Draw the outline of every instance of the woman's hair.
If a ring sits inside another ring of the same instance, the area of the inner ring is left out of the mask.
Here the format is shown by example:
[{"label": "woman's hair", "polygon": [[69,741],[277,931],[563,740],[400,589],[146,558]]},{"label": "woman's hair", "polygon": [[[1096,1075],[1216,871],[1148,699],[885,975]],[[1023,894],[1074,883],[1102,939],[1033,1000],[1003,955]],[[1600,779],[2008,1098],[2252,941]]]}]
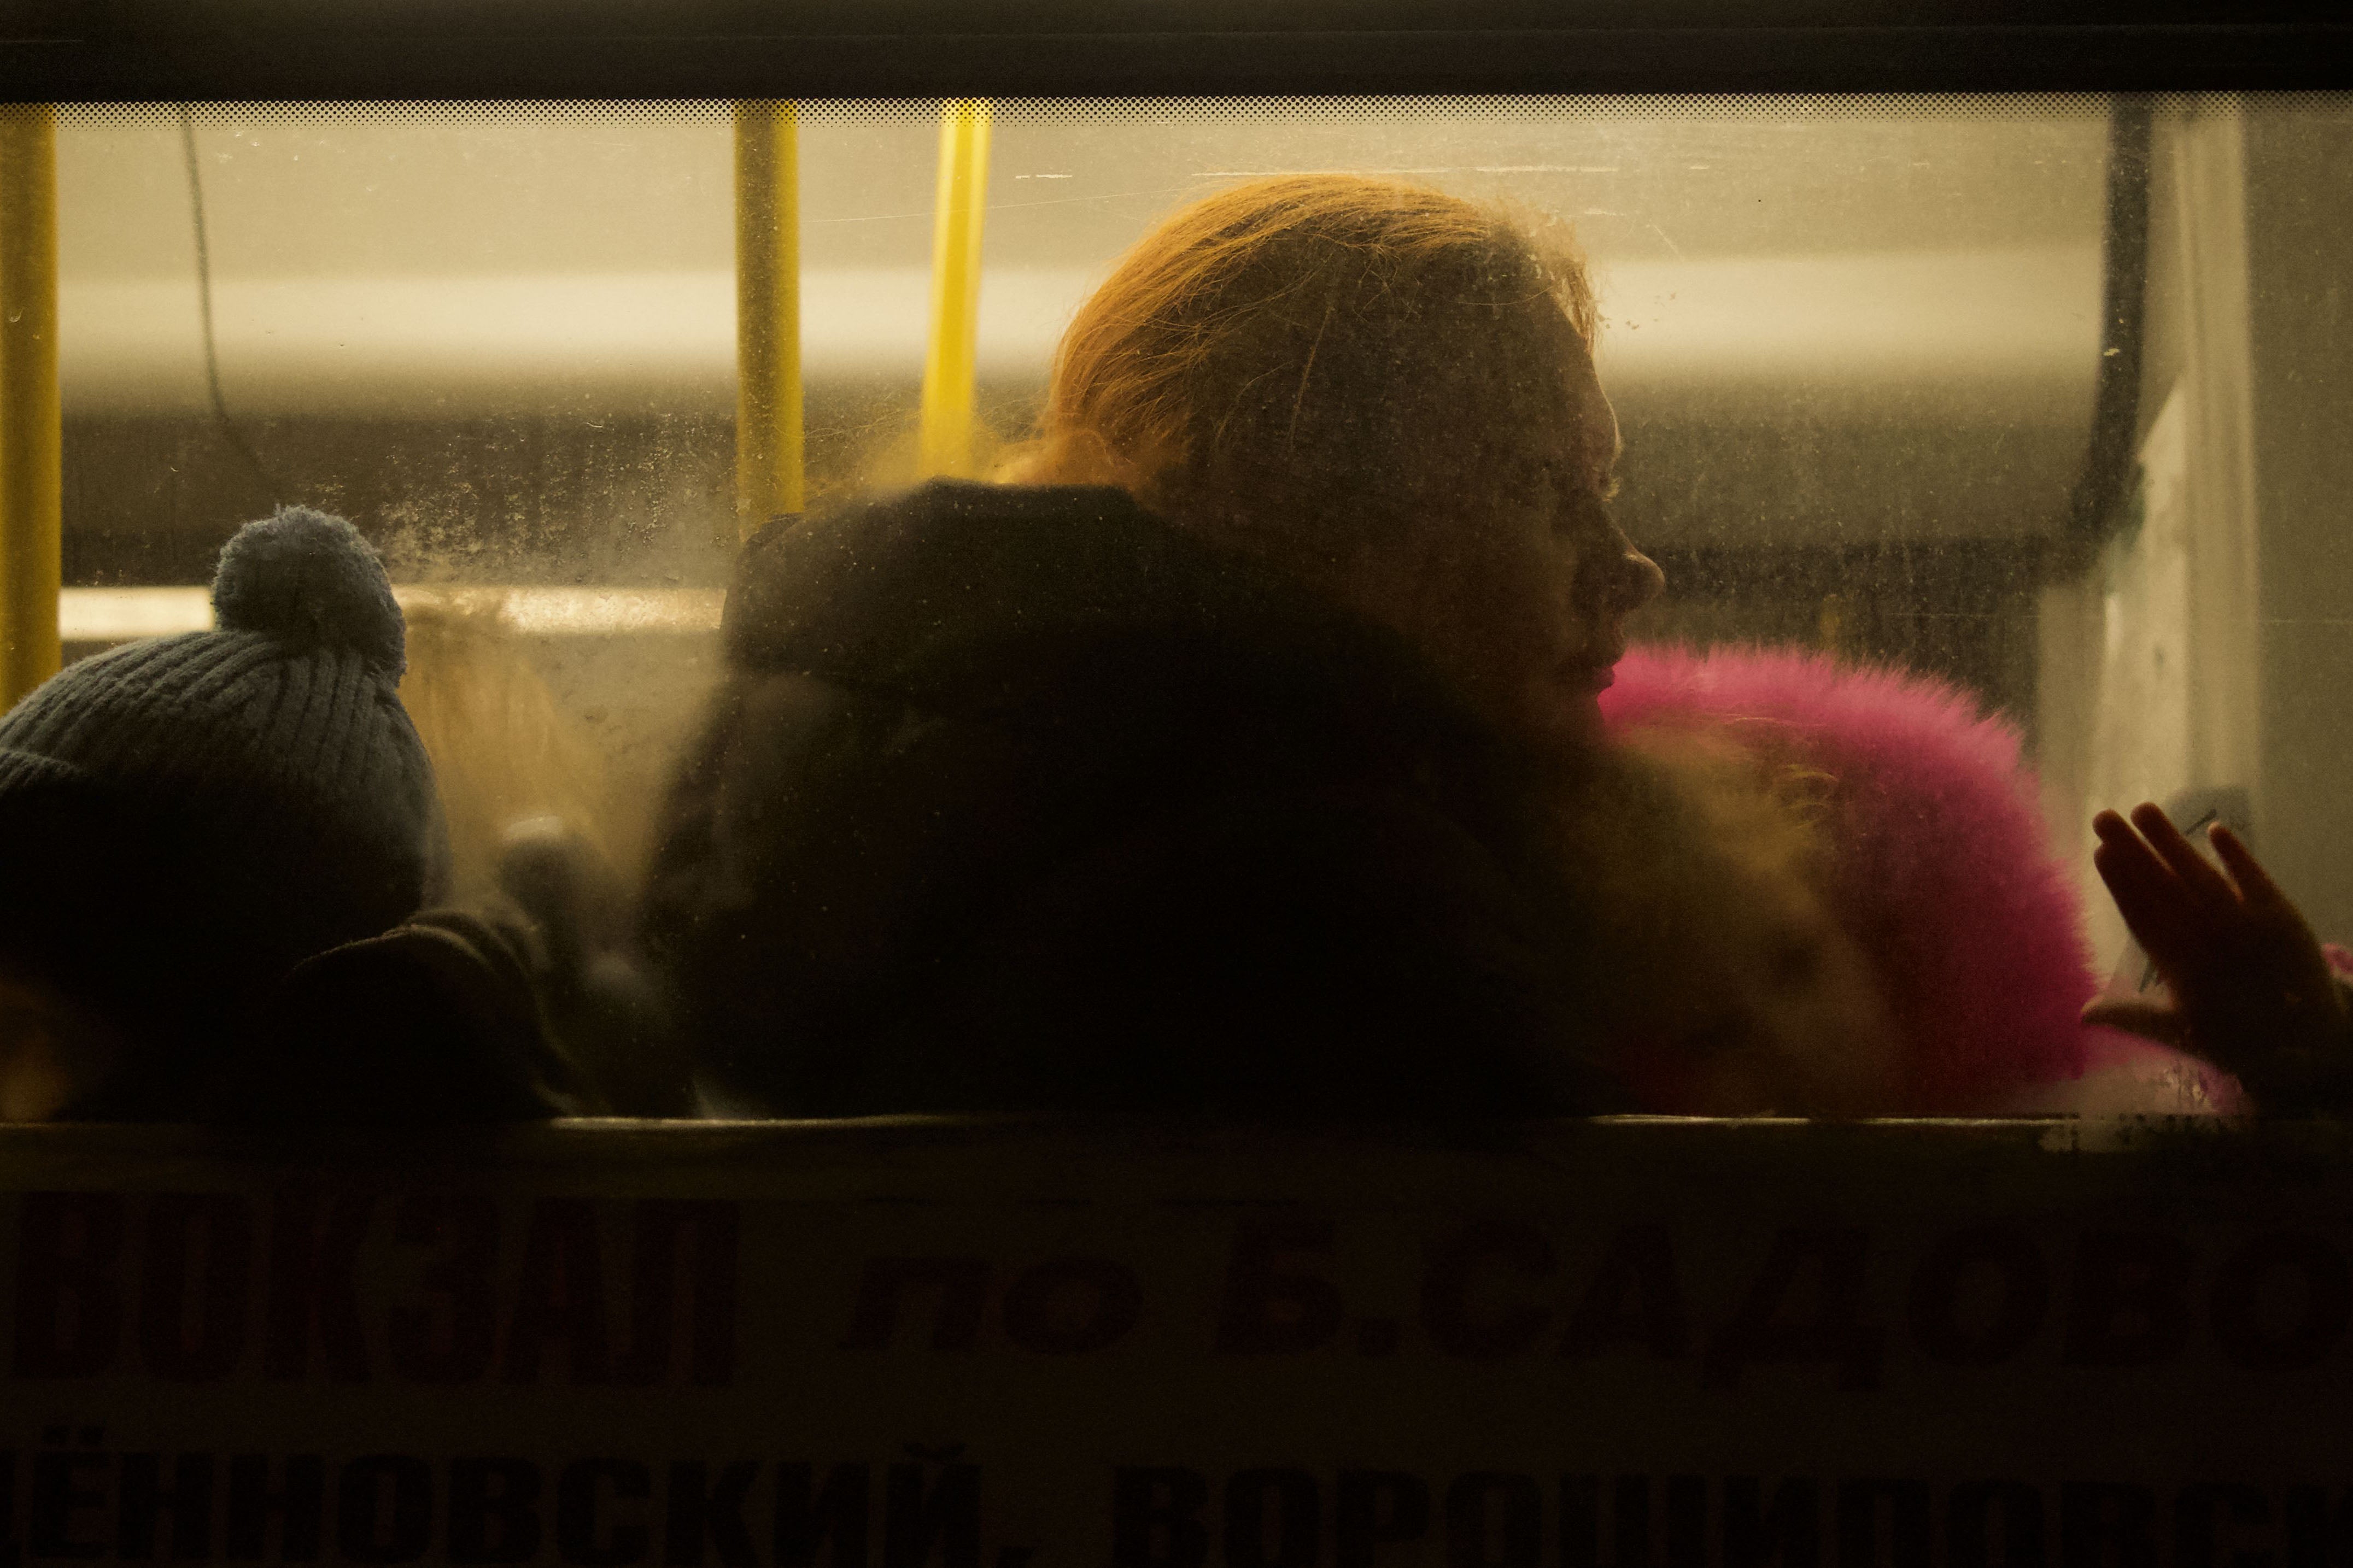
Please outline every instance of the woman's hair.
[{"label": "woman's hair", "polygon": [[1452,489],[1533,400],[1562,401],[1563,327],[1590,350],[1599,319],[1582,258],[1562,227],[1519,223],[1503,211],[1409,184],[1338,174],[1264,178],[1186,206],[1134,246],[1074,318],[1058,350],[1039,440],[1006,476],[1032,481],[1118,483],[1174,521],[1245,536],[1260,552],[1327,563],[1432,496]]},{"label": "woman's hair", "polygon": [[603,850],[603,772],[596,751],[564,713],[495,603],[471,603],[460,593],[443,604],[413,605],[407,611],[407,667],[399,695],[435,766],[448,824],[455,891],[470,899],[495,884],[503,836],[519,819],[555,816]]}]

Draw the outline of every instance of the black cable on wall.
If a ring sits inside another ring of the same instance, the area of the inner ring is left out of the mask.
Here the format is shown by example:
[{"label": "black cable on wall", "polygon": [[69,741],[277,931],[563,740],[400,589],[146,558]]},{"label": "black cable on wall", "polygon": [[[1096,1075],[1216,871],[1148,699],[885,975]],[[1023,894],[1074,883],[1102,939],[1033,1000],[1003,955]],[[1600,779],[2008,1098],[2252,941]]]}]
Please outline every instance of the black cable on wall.
[{"label": "black cable on wall", "polygon": [[2078,563],[2103,542],[2114,529],[2135,479],[2143,363],[2149,237],[2149,171],[2153,112],[2146,99],[2120,97],[2112,107],[2104,228],[2101,355],[2095,380],[2094,415],[2084,465],[2071,498],[2067,533]]},{"label": "black cable on wall", "polygon": [[269,502],[274,505],[284,499],[284,489],[260,459],[232,416],[226,403],[218,365],[205,197],[192,115],[186,104],[178,105],[178,117],[191,207],[199,301],[202,343],[207,387],[216,429],[260,483]]}]

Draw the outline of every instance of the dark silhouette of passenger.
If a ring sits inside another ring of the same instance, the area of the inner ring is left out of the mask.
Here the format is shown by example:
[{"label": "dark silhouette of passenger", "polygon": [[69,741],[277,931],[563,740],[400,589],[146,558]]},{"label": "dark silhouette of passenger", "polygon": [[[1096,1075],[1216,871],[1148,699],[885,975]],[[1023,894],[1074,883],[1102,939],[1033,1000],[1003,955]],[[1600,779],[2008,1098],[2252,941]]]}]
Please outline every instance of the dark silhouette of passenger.
[{"label": "dark silhouette of passenger", "polygon": [[1595,998],[1589,910],[1556,868],[1559,792],[1590,762],[1624,618],[1661,581],[1608,516],[1617,426],[1593,373],[1594,302],[1575,251],[1475,205],[1390,181],[1312,175],[1249,184],[1184,209],[1139,243],[1073,321],[1059,354],[1040,439],[1006,485],[944,483],[769,528],[745,549],[724,615],[728,675],[677,777],[648,890],[642,931],[718,1111],[786,1115],[1063,1110],[1290,1120],[1562,1114],[1620,1108]]}]

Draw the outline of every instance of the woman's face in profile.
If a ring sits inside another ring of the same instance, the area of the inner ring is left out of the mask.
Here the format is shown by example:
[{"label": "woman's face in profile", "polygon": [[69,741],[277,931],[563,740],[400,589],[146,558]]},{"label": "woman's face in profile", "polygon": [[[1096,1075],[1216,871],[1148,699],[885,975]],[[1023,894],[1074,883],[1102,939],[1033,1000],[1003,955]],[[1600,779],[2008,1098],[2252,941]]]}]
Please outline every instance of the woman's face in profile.
[{"label": "woman's face in profile", "polygon": [[1599,699],[1626,646],[1625,619],[1661,591],[1662,574],[1619,530],[1608,507],[1620,441],[1617,422],[1585,346],[1560,319],[1536,362],[1545,368],[1520,375],[1497,366],[1477,399],[1496,410],[1476,451],[1432,454],[1429,524],[1421,534],[1420,584],[1405,629],[1462,686],[1484,713],[1515,735],[1546,745],[1588,743],[1600,734]]}]

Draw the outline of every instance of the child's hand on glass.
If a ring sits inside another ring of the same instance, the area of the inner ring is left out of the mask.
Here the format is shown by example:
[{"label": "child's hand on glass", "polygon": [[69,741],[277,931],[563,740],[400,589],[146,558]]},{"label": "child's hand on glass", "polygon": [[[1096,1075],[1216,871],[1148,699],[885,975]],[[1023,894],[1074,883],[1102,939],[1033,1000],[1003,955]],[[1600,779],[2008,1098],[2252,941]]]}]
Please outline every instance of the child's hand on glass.
[{"label": "child's hand on glass", "polygon": [[2208,831],[2221,867],[2206,859],[2154,804],[2142,804],[2127,819],[2110,810],[2094,816],[2094,865],[2123,917],[2170,993],[2171,1002],[2104,996],[2086,1004],[2084,1021],[2122,1028],[2189,1049],[2236,1075],[2261,1109],[2273,1114],[2336,1110],[2353,1103],[2353,1012],[2320,944],[2302,915],[2236,836],[2218,823]]}]

